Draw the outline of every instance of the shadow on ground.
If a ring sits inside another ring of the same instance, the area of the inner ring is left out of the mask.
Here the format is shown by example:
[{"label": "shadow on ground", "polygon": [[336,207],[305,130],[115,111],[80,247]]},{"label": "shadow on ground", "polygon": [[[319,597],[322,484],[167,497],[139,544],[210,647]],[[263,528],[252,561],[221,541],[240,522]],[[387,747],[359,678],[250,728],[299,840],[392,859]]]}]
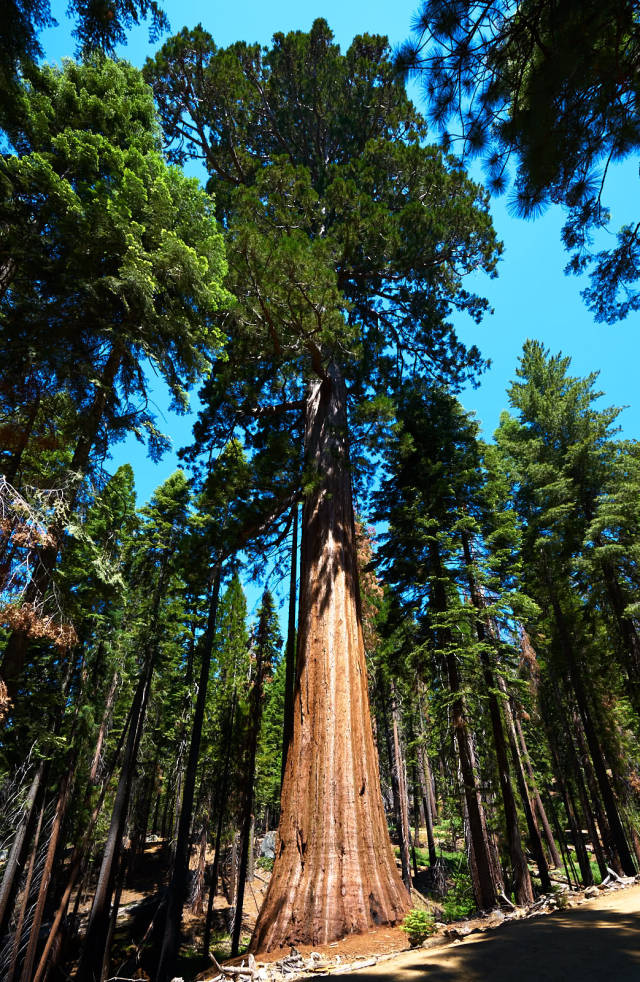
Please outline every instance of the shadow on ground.
[{"label": "shadow on ground", "polygon": [[437,951],[417,950],[357,974],[358,982],[381,982],[385,979],[406,982],[420,982],[422,976],[429,982],[554,982],[640,982],[640,913],[583,907],[534,919],[513,922],[464,942]]}]

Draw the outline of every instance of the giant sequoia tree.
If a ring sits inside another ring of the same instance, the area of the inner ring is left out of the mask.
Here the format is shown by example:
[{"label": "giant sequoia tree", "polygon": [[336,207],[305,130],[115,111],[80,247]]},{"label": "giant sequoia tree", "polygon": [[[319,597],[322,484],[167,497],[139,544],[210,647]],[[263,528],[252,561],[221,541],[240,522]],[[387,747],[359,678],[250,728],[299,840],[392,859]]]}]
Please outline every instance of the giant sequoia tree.
[{"label": "giant sequoia tree", "polygon": [[190,155],[204,159],[227,234],[231,286],[238,303],[225,322],[230,359],[218,363],[202,395],[206,406],[195,432],[201,450],[220,445],[239,432],[256,457],[267,461],[266,519],[273,522],[303,498],[301,583],[294,730],[283,784],[279,850],[269,891],[254,936],[254,947],[269,948],[291,942],[324,943],[349,932],[399,920],[408,899],[396,871],[387,834],[370,723],[357,571],[349,449],[362,421],[374,422],[382,409],[374,395],[399,386],[405,373],[429,372],[458,383],[481,367],[479,352],[461,345],[446,318],[454,308],[479,319],[487,304],[463,288],[463,275],[479,268],[493,272],[498,252],[483,191],[468,180],[456,161],[423,144],[425,129],[392,65],[385,38],[363,35],[342,55],[325,21],[317,20],[309,33],[276,34],[269,50],[241,43],[220,50],[201,28],[175,36],[147,66],[172,154],[181,160]]}]

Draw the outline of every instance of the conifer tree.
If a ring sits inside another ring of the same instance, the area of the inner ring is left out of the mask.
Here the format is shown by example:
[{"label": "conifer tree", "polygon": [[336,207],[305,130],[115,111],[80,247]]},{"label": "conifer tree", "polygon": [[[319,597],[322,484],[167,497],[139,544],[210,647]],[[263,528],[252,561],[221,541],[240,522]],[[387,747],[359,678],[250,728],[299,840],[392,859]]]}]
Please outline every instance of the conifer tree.
[{"label": "conifer tree", "polygon": [[[1,344],[0,359],[14,384],[3,395],[19,428],[25,427],[26,444],[41,431],[41,420],[51,394],[65,394],[72,421],[64,429],[74,443],[61,449],[66,455],[59,488],[68,511],[72,509],[95,455],[104,455],[113,441],[126,432],[147,433],[152,454],[166,444],[147,409],[146,360],[150,360],[168,384],[177,408],[186,407],[186,391],[205,370],[221,337],[211,317],[227,296],[220,283],[225,270],[222,244],[209,199],[194,181],[166,164],[161,152],[151,93],[133,67],[103,59],[33,71],[22,84],[15,117],[7,131],[12,150],[0,156],[0,223],[4,230],[2,252],[15,270],[0,301]],[[40,550],[21,604],[34,607],[46,593],[66,531],[60,520],[48,529],[48,544]],[[3,655],[2,674],[12,697],[18,692],[29,638],[25,630],[14,630]],[[26,421],[20,400],[26,389],[34,390]],[[25,449],[18,438],[20,457]]]},{"label": "conifer tree", "polygon": [[[635,872],[635,863],[629,848],[615,791],[618,763],[606,754],[602,736],[606,714],[600,692],[602,683],[592,641],[593,633],[577,573],[587,531],[594,519],[611,464],[613,425],[620,411],[614,408],[599,409],[594,405],[600,394],[594,390],[595,373],[583,379],[568,376],[570,358],[551,355],[539,342],[526,341],[517,376],[509,391],[510,404],[519,411],[517,419],[504,414],[497,435],[498,443],[508,459],[514,483],[513,498],[523,525],[523,565],[525,589],[546,612],[544,622],[555,687],[562,679],[569,683],[565,695],[575,703],[602,806],[601,829],[610,860],[627,873]],[[613,769],[613,782],[608,773],[609,766]],[[576,778],[583,780],[580,769]],[[574,760],[575,748],[569,750]]]},{"label": "conifer tree", "polygon": [[[242,432],[248,446],[278,451],[287,466],[271,467],[268,520],[286,515],[304,492],[295,725],[283,786],[280,850],[253,944],[268,948],[291,941],[321,942],[400,918],[406,903],[388,843],[371,734],[358,595],[349,453],[353,412],[348,422],[348,404],[361,407],[396,378],[401,365],[410,360],[460,381],[482,364],[477,349],[463,349],[445,318],[454,305],[479,319],[487,304],[462,286],[462,275],[473,268],[494,269],[497,251],[483,192],[451,161],[421,143],[424,125],[409,102],[389,58],[386,39],[363,34],[341,55],[325,21],[317,20],[309,33],[277,34],[268,52],[242,42],[220,51],[201,28],[176,35],[146,67],[175,158],[191,153],[203,157],[228,231],[229,285],[239,301],[226,325],[231,359],[217,366],[203,394],[206,410],[195,433],[201,449],[219,445],[230,431]],[[315,814],[336,814],[330,838],[321,837]],[[299,704],[303,692],[309,692],[309,714]],[[332,899],[326,898],[320,879],[330,885]]]}]

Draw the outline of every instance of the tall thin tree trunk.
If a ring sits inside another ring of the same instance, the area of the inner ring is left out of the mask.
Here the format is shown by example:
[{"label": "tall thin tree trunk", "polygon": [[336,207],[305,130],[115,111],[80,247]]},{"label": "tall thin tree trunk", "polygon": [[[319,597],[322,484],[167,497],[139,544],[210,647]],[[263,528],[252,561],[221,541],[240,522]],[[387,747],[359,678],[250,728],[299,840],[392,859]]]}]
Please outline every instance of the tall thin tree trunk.
[{"label": "tall thin tree trunk", "polygon": [[468,534],[463,531],[461,535],[471,601],[476,612],[476,630],[480,646],[480,658],[488,701],[494,748],[504,812],[507,845],[512,868],[515,895],[517,903],[524,906],[533,902],[534,896],[529,871],[521,841],[517,807],[511,783],[506,743],[499,703],[496,693],[496,684],[492,665],[486,644],[490,636],[484,622],[485,615],[483,602],[478,590],[472,570],[473,566],[473,558]]},{"label": "tall thin tree trunk", "polygon": [[209,951],[213,911],[217,891],[219,870],[222,832],[228,792],[231,758],[231,746],[237,701],[237,691],[234,687],[227,728],[227,743],[223,775],[219,785],[217,806],[217,820],[214,855],[211,871],[211,878],[203,942],[203,953],[208,956]]},{"label": "tall thin tree trunk", "polygon": [[59,838],[72,786],[75,764],[75,760],[69,767],[62,780],[51,830],[45,862],[41,878],[37,901],[31,924],[30,936],[21,974],[21,982],[31,982],[33,975],[33,969],[42,919]]},{"label": "tall thin tree trunk", "polygon": [[517,754],[524,764],[528,779],[529,787],[540,823],[543,829],[552,863],[557,869],[563,865],[538,788],[536,780],[521,724],[519,714],[511,708],[512,718],[515,724],[515,729],[517,737],[516,748],[520,748],[521,753]]},{"label": "tall thin tree trunk", "polygon": [[499,676],[498,681],[501,690],[505,697],[503,701],[509,746],[528,829],[530,842],[538,869],[542,890],[546,893],[551,892],[551,884],[548,867],[538,826],[534,814],[519,750],[513,714],[504,680]]},{"label": "tall thin tree trunk", "polygon": [[[575,712],[573,732],[576,738],[577,747],[574,751],[577,772],[576,776],[578,791],[594,853],[603,880],[607,874],[607,858],[605,854],[605,847],[610,846],[611,836],[606,817],[601,807],[597,787],[583,733],[579,716]],[[616,851],[608,848],[609,862],[615,865],[618,861]]]},{"label": "tall thin tree trunk", "polygon": [[[457,748],[462,788],[465,798],[465,806],[470,839],[470,866],[474,880],[474,890],[478,906],[482,909],[492,909],[497,903],[497,871],[494,867],[486,826],[486,821],[476,779],[475,757],[471,735],[468,725],[457,658],[451,647],[448,631],[443,630],[441,641],[445,650],[444,661],[451,698],[451,712],[455,743]],[[445,613],[448,607],[443,566],[437,540],[429,542],[429,554],[431,566],[434,575],[432,587],[434,606],[438,612]]]},{"label": "tall thin tree trunk", "polygon": [[256,657],[255,676],[250,696],[251,718],[248,737],[246,781],[245,781],[241,835],[241,849],[235,908],[234,926],[231,941],[231,957],[238,955],[242,924],[245,884],[247,877],[249,852],[252,828],[254,822],[253,807],[253,790],[258,739],[261,725],[264,673],[266,665],[264,660],[268,626],[267,620],[268,612],[264,605],[256,636],[255,653]]},{"label": "tall thin tree trunk", "polygon": [[578,664],[568,632],[564,614],[555,593],[550,589],[552,606],[562,647],[576,699],[594,769],[612,835],[612,845],[617,852],[622,870],[628,875],[634,875],[636,871],[635,862],[629,849],[610,778],[608,774],[602,749],[596,733],[580,666]]},{"label": "tall thin tree trunk", "polygon": [[22,934],[29,902],[34,871],[37,857],[45,807],[45,801],[43,801],[39,812],[38,821],[31,850],[31,855],[21,902],[18,920],[14,933],[12,956],[8,974],[5,982],[13,982],[15,975],[20,952]]},{"label": "tall thin tree trunk", "polygon": [[409,815],[407,785],[404,757],[400,740],[399,723],[399,715],[396,690],[392,680],[391,685],[392,744],[393,754],[392,765],[396,773],[398,800],[399,833],[403,882],[410,897],[412,887],[410,857],[410,838]]},{"label": "tall thin tree trunk", "polygon": [[317,484],[308,492],[303,509],[300,607],[294,725],[283,784],[279,846],[269,887],[252,939],[253,950],[268,950],[290,943],[326,944],[351,932],[366,931],[381,923],[397,923],[407,908],[407,894],[397,872],[386,825],[371,725],[358,579],[355,532],[348,457],[346,387],[336,365],[331,365],[324,380],[310,383],[307,401],[305,444],[307,465],[317,476]]},{"label": "tall thin tree trunk", "polygon": [[41,788],[44,774],[44,761],[41,761],[35,772],[30,785],[22,815],[15,833],[11,849],[7,861],[0,886],[0,937],[3,934],[10,908],[10,902],[21,867],[21,859],[35,807],[37,798]]},{"label": "tall thin tree trunk", "polygon": [[198,761],[216,626],[222,567],[222,561],[219,556],[215,561],[206,630],[202,645],[202,659],[186,770],[173,868],[168,890],[164,935],[155,982],[163,982],[171,977],[178,950],[183,910],[187,891],[189,863],[189,840]]},{"label": "tall thin tree trunk", "polygon": [[191,909],[194,915],[201,915],[203,911],[204,878],[206,863],[207,831],[207,823],[203,822],[200,833],[200,837],[198,853],[198,863],[196,871],[196,875],[195,886],[191,902]]},{"label": "tall thin tree trunk", "polygon": [[285,653],[285,685],[282,752],[281,769],[281,785],[284,779],[288,749],[290,744],[293,732],[293,725],[296,651],[296,615],[297,581],[298,525],[299,507],[297,501],[294,507],[294,514],[292,528],[292,535],[288,618],[287,639]]},{"label": "tall thin tree trunk", "polygon": [[111,777],[115,770],[120,753],[130,725],[131,713],[129,713],[121,734],[114,754],[97,801],[94,807],[91,817],[80,842],[76,843],[69,861],[67,883],[53,920],[44,949],[34,975],[33,982],[42,982],[47,966],[47,961],[54,945],[56,937],[66,911],[73,888],[79,875],[84,867],[83,881],[79,885],[76,901],[76,908],[79,904],[82,885],[88,866],[88,848],[95,825],[101,813],[103,804]]},{"label": "tall thin tree trunk", "polygon": [[554,773],[561,793],[570,830],[574,843],[583,885],[588,886],[593,884],[593,877],[582,835],[581,825],[576,814],[571,787],[565,777],[565,769],[560,759],[558,750],[552,735],[549,731],[550,738],[549,743],[554,764]]},{"label": "tall thin tree trunk", "polygon": [[115,886],[113,899],[109,919],[109,924],[105,947],[105,954],[102,965],[101,982],[105,981],[109,968],[109,955],[116,927],[121,898],[124,885],[128,872],[132,856],[131,848],[129,847],[121,853],[119,865],[115,880]]},{"label": "tall thin tree trunk", "polygon": [[106,948],[109,926],[109,913],[120,852],[123,830],[127,815],[138,748],[142,733],[155,661],[155,646],[147,654],[145,666],[134,695],[125,750],[108,833],[86,933],[77,978],[83,982],[100,982],[104,960],[108,957]]},{"label": "tall thin tree trunk", "polygon": [[449,650],[445,656],[449,685],[453,699],[451,705],[454,733],[460,763],[462,787],[465,798],[465,804],[477,879],[475,886],[478,905],[481,909],[490,909],[496,906],[497,897],[493,866],[481,802],[479,796],[474,765],[474,755],[467,723],[463,700],[460,694],[461,684],[455,655]]},{"label": "tall thin tree trunk", "polygon": [[96,782],[103,744],[105,739],[110,719],[119,680],[119,673],[116,669],[112,678],[105,702],[103,713],[90,770],[89,779],[92,784]]},{"label": "tall thin tree trunk", "polygon": [[434,835],[432,805],[431,800],[431,796],[427,787],[426,778],[424,772],[424,759],[427,755],[423,753],[422,747],[418,747],[418,772],[422,794],[423,805],[425,813],[429,859],[430,865],[434,866],[437,861],[437,854]]}]

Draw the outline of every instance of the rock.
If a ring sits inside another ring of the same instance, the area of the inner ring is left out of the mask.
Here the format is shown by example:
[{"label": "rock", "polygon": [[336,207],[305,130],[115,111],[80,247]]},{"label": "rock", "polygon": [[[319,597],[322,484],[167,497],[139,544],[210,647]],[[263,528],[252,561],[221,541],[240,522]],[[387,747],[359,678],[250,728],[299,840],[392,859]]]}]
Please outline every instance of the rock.
[{"label": "rock", "polygon": [[275,857],[275,853],[277,832],[275,831],[270,831],[265,834],[261,842],[259,856],[274,859]]},{"label": "rock", "polygon": [[446,924],[442,922],[436,921],[434,924],[434,929],[437,931],[441,931],[446,929]]},{"label": "rock", "polygon": [[421,948],[426,949],[440,947],[443,945],[443,941],[442,937],[436,936],[431,936],[422,943]]},{"label": "rock", "polygon": [[445,929],[444,933],[447,938],[450,938],[455,940],[459,940],[471,934],[471,929],[467,927],[460,926],[458,927],[450,927]]},{"label": "rock", "polygon": [[593,898],[599,896],[600,891],[597,886],[593,885],[587,887],[584,892],[584,896],[587,898]]}]

